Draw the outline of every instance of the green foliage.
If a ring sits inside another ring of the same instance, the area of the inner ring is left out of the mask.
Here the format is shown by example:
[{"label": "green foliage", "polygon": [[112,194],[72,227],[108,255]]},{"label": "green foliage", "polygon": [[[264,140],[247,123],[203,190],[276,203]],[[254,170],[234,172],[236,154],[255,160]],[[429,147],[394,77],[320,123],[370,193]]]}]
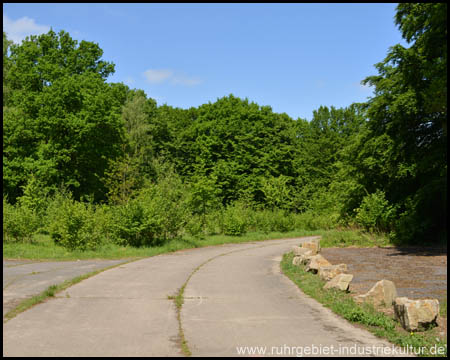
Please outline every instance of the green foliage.
[{"label": "green foliage", "polygon": [[260,203],[264,201],[260,186],[259,177],[272,176],[277,178],[281,175],[291,178],[293,174],[291,151],[295,141],[295,122],[286,115],[273,113],[271,108],[267,106],[260,106],[230,95],[219,99],[215,102],[206,104],[178,115],[180,122],[173,125],[176,129],[177,143],[182,144],[179,148],[175,149],[168,144],[173,156],[182,176],[192,177],[197,182],[199,176],[214,180],[214,186],[217,190],[221,202],[225,205],[243,197],[250,197]]},{"label": "green foliage", "polygon": [[311,210],[295,215],[295,229],[315,230],[319,230],[336,228],[339,224],[338,220],[339,216],[337,213],[330,213],[328,212],[324,213],[320,213]]},{"label": "green foliage", "polygon": [[[446,4],[398,4],[395,21],[410,47],[392,46],[385,60],[376,65],[379,75],[367,77],[363,82],[375,86],[374,96],[365,104],[355,103],[345,108],[319,106],[310,122],[275,113],[271,108],[229,95],[195,108],[181,109],[165,105],[159,106],[141,90],[132,90],[120,83],[106,83],[106,78],[114,72],[114,65],[101,59],[103,52],[97,44],[85,41],[79,43],[63,31],[28,37],[22,44],[13,44],[3,35],[3,193],[11,203],[4,218],[9,239],[29,239],[35,231],[53,231],[55,238],[70,248],[92,248],[109,241],[137,246],[151,246],[163,243],[185,233],[198,237],[220,233],[240,235],[250,230],[275,231],[330,229],[343,225],[357,224],[370,231],[390,231],[391,238],[398,243],[417,241],[421,243],[446,239],[447,136],[446,71]],[[88,230],[103,231],[103,237],[89,242],[86,238]],[[74,196],[70,200],[58,191],[63,183]],[[73,237],[56,229],[61,221],[61,229],[74,229]],[[88,216],[97,217],[97,225],[91,224]],[[92,205],[82,201],[90,197]]]},{"label": "green foliage", "polygon": [[27,184],[23,188],[23,194],[18,200],[18,205],[28,207],[28,208],[36,211],[39,215],[43,216],[44,211],[45,212],[48,201],[47,197],[48,195],[48,191],[38,179],[32,174],[29,178]]},{"label": "green foliage", "polygon": [[49,213],[51,220],[48,226],[49,232],[53,240],[58,244],[70,250],[92,250],[97,248],[103,244],[106,240],[105,225],[101,215],[104,215],[103,211],[97,211],[94,204],[76,201],[71,198],[71,194],[66,195],[62,194],[56,195],[50,208]]},{"label": "green foliage", "polygon": [[277,177],[271,177],[267,178],[263,177],[261,180],[261,191],[263,192],[265,200],[265,205],[272,210],[276,208],[280,208],[287,209],[291,207],[290,194],[290,190],[287,184],[289,180],[289,178],[285,176],[281,175]]},{"label": "green foliage", "polygon": [[224,228],[223,220],[224,220],[223,208],[220,207],[216,209],[209,212],[206,216],[206,221],[205,228],[206,234],[211,235],[216,235],[221,233],[223,228]]},{"label": "green foliage", "polygon": [[39,217],[36,210],[27,206],[28,205],[21,204],[11,205],[4,196],[3,199],[3,241],[8,242],[19,241],[23,242],[25,241],[32,242],[32,237],[37,231],[39,227]]},{"label": "green foliage", "polygon": [[114,221],[112,227],[113,235],[116,242],[120,244],[135,246],[155,246],[160,245],[166,241],[174,238],[179,235],[186,224],[190,216],[186,198],[186,195],[179,177],[170,172],[157,183],[148,183],[140,192],[137,196],[123,205],[117,205],[113,211],[114,215]]},{"label": "green foliage", "polygon": [[321,244],[322,247],[345,247],[352,246],[365,247],[382,246],[386,246],[390,244],[389,238],[384,234],[371,234],[361,230],[341,229],[332,229],[322,233]]},{"label": "green foliage", "polygon": [[[397,6],[396,22],[405,39],[412,44],[408,49],[399,44],[391,47],[385,60],[376,65],[379,75],[367,77],[363,82],[375,86],[375,96],[368,101],[367,112],[369,119],[368,125],[373,142],[384,143],[388,142],[389,146],[382,148],[386,155],[386,162],[381,162],[375,157],[376,163],[384,165],[382,171],[372,177],[368,172],[363,172],[365,178],[371,182],[372,188],[368,192],[380,189],[384,191],[388,200],[397,206],[401,215],[395,230],[403,240],[419,240],[425,242],[442,239],[446,231],[447,145],[447,49],[446,33],[447,3],[409,4],[404,3]],[[412,225],[407,235],[404,228],[406,224]]]},{"label": "green foliage", "polygon": [[225,235],[240,236],[246,233],[248,225],[248,210],[243,204],[239,202],[235,202],[227,207],[224,212],[223,223],[223,232]]},{"label": "green foliage", "polygon": [[22,193],[21,189],[27,182],[29,173],[35,174],[49,191],[54,191],[60,184],[65,183],[78,199],[85,194],[94,194],[97,201],[105,197],[105,188],[101,181],[108,163],[105,159],[113,159],[120,155],[124,131],[120,116],[121,107],[125,100],[126,87],[115,84],[107,84],[104,79],[114,71],[114,66],[100,59],[102,51],[96,44],[84,41],[79,44],[63,31],[56,35],[52,30],[49,33],[30,37],[24,40],[21,45],[12,45],[9,59],[10,69],[5,76],[11,91],[4,109],[3,138],[3,183],[4,191],[13,203]]},{"label": "green foliage", "polygon": [[203,217],[202,217],[198,215],[193,215],[188,221],[185,227],[186,230],[189,235],[200,238],[204,238],[204,233],[203,228],[204,226],[203,221]]},{"label": "green foliage", "polygon": [[375,231],[382,231],[389,232],[390,228],[395,216],[395,208],[386,200],[384,192],[378,189],[375,193],[369,194],[363,198],[362,202],[359,208],[356,209],[356,223],[360,225],[367,230],[372,232]]},{"label": "green foliage", "polygon": [[296,224],[295,220],[296,215],[285,210],[279,209],[273,210],[265,210],[253,212],[253,220],[252,225],[254,229],[259,231],[263,231],[267,233],[272,232],[287,232],[296,229]]},{"label": "green foliage", "polygon": [[143,175],[139,170],[139,159],[132,157],[128,154],[125,154],[125,156],[117,159],[110,159],[109,169],[105,173],[105,177],[103,181],[108,191],[108,200],[110,204],[124,204],[142,187],[144,180]]},{"label": "green foliage", "polygon": [[219,206],[218,193],[215,183],[216,179],[197,175],[190,179],[190,182],[187,188],[188,194],[188,204],[193,214],[199,214],[198,220],[202,229],[205,226],[207,221],[206,219],[207,213]]},{"label": "green foliage", "polygon": [[114,220],[113,231],[115,242],[120,245],[141,246],[151,246],[162,244],[163,227],[162,220],[155,201],[145,202],[141,199],[133,199],[124,205],[118,206],[114,209]]},{"label": "green foliage", "polygon": [[12,44],[12,40],[8,40],[7,36],[5,32],[3,32],[3,105],[4,107],[7,102],[9,100],[7,100],[10,94],[10,86],[8,86],[8,79],[7,81],[8,74],[10,67],[10,63],[9,59],[8,54],[9,49]]}]

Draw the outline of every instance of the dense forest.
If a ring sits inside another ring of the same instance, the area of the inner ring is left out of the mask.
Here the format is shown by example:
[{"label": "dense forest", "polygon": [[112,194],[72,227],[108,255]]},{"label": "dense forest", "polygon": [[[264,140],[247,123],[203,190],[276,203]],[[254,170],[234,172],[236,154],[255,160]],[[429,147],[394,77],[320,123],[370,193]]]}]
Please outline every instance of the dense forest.
[{"label": "dense forest", "polygon": [[402,4],[397,5],[395,22],[409,47],[397,44],[387,49],[387,56],[375,66],[378,73],[361,80],[375,89],[367,103],[354,103],[345,108],[322,106],[314,111],[312,120],[295,119],[231,94],[201,106],[184,109],[159,104],[140,89],[131,89],[122,83],[107,83],[107,77],[114,73],[115,65],[102,59],[103,52],[98,44],[86,41],[79,42],[63,31],[28,37],[20,44],[13,44],[3,32],[3,241],[27,241],[37,232],[47,233],[58,243],[70,249],[89,249],[107,241],[136,246],[160,244],[185,233],[200,236],[217,233],[239,235],[250,229],[287,231],[294,228],[323,229],[351,226],[370,232],[384,232],[397,244],[429,244],[446,242],[447,162],[447,3]]}]

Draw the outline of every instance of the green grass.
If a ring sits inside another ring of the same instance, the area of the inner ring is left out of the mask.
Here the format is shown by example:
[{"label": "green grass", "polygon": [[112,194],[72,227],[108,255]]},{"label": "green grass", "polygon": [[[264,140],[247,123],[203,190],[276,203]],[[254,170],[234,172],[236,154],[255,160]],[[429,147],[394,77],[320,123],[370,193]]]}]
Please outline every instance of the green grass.
[{"label": "green grass", "polygon": [[379,246],[381,247],[391,245],[388,237],[384,234],[376,234],[364,232],[360,230],[352,229],[347,229],[343,230],[330,230],[323,232],[321,242],[321,247],[325,248],[328,247],[346,247],[350,246],[363,247],[370,247]]},{"label": "green grass", "polygon": [[[284,254],[281,264],[282,272],[289,278],[306,294],[310,296],[339,315],[351,322],[360,324],[377,336],[387,339],[392,343],[401,347],[411,346],[416,349],[423,347],[429,349],[435,345],[440,346],[446,346],[446,341],[437,339],[435,333],[431,330],[418,333],[409,333],[402,329],[399,323],[392,318],[380,312],[378,312],[370,305],[366,304],[360,305],[355,302],[349,293],[333,289],[323,290],[325,282],[317,276],[305,271],[303,266],[294,266],[292,263],[293,253]],[[445,349],[445,357],[447,353]]]},{"label": "green grass", "polygon": [[113,244],[108,244],[96,250],[92,250],[80,251],[81,250],[70,251],[61,246],[55,245],[50,236],[40,234],[35,236],[32,243],[22,243],[18,242],[12,243],[3,242],[3,259],[54,260],[107,259],[139,258],[153,256],[178,250],[233,243],[239,243],[274,239],[315,235],[319,235],[321,231],[305,231],[301,230],[284,233],[276,232],[267,233],[257,232],[250,232],[242,236],[213,235],[202,239],[186,236],[180,239],[173,239],[163,246],[155,247],[143,247],[139,248],[128,246],[120,246]]},{"label": "green grass", "polygon": [[305,236],[322,235],[321,247],[364,246],[383,246],[388,245],[387,237],[380,235],[370,235],[354,230],[317,230],[313,231],[299,230],[283,233],[279,232],[264,233],[260,232],[250,232],[241,236],[216,235],[208,236],[203,239],[188,236],[170,241],[163,246],[155,247],[143,247],[139,248],[128,246],[121,246],[113,244],[107,244],[95,250],[89,250],[83,251],[79,250],[71,251],[63,247],[54,244],[50,236],[41,234],[35,235],[32,243],[22,243],[18,242],[12,243],[3,242],[3,259],[53,260],[55,261],[91,259],[115,259],[148,257],[179,250],[232,243],[240,243],[273,239],[290,238]]}]

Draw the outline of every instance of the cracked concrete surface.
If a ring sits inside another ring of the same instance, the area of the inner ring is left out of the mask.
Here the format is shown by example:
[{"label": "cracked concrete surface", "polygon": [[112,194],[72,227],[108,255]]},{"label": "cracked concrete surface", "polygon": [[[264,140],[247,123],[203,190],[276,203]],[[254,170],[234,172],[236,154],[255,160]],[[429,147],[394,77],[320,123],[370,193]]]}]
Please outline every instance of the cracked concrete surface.
[{"label": "cracked concrete surface", "polygon": [[124,259],[120,260],[89,260],[71,261],[49,262],[43,262],[24,260],[3,260],[3,316],[9,311],[14,308],[22,301],[40,293],[52,285],[61,283],[87,273],[114,265],[122,263],[129,260]]}]

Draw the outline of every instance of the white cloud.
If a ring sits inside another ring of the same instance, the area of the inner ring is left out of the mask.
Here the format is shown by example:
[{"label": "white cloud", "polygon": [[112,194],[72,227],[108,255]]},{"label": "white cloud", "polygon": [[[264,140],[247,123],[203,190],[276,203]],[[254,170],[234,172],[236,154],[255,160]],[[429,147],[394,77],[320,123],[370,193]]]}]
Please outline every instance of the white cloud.
[{"label": "white cloud", "polygon": [[26,16],[16,20],[12,20],[5,14],[3,14],[3,30],[6,32],[8,39],[12,40],[15,43],[20,43],[26,36],[33,35],[39,35],[43,33],[47,33],[50,29],[50,26],[46,25],[42,25],[36,24],[35,20],[30,18]]},{"label": "white cloud", "polygon": [[187,86],[194,86],[200,84],[202,81],[200,79],[196,78],[188,78],[184,76],[175,76],[177,77],[173,77],[171,82],[174,84],[179,84]]},{"label": "white cloud", "polygon": [[170,70],[164,69],[156,70],[150,69],[144,72],[144,76],[146,77],[147,81],[153,84],[158,83],[160,83],[168,79],[173,76],[173,72]]},{"label": "white cloud", "polygon": [[199,84],[203,81],[201,79],[188,77],[180,74],[178,74],[173,71],[169,69],[150,69],[146,71],[145,70],[144,75],[148,82],[152,84],[157,84],[162,83],[167,81],[175,85],[194,86]]}]

